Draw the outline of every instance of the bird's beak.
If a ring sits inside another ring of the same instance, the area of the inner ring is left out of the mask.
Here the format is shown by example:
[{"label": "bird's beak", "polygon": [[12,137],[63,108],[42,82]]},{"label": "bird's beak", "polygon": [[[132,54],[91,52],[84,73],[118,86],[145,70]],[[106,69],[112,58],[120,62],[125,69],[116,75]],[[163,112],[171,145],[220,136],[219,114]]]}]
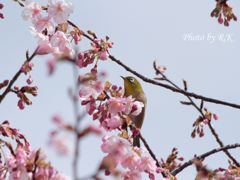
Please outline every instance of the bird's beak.
[{"label": "bird's beak", "polygon": [[125,79],[125,77],[121,76],[120,76],[124,81]]}]

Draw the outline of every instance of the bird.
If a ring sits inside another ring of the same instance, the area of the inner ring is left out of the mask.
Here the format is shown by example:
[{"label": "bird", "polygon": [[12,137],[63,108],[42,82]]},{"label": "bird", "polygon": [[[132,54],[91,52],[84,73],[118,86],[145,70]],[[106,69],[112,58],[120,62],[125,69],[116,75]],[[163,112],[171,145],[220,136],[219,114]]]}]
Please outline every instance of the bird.
[{"label": "bird", "polygon": [[[131,76],[123,77],[122,75],[121,77],[124,81],[124,97],[132,96],[137,101],[139,101],[143,103],[144,105],[140,114],[136,116],[130,116],[131,119],[136,128],[141,129],[141,128],[143,124],[145,113],[147,103],[147,99],[140,82],[135,78]],[[133,138],[133,146],[141,147],[140,146],[140,141],[139,136],[137,136]]]}]

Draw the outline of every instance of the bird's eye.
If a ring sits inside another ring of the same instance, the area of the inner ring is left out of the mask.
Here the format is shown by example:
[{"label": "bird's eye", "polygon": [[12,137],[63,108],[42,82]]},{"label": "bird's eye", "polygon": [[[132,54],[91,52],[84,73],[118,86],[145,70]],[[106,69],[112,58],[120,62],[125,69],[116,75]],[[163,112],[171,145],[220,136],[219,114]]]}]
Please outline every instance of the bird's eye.
[{"label": "bird's eye", "polygon": [[134,78],[130,77],[132,78],[129,78],[129,80],[132,84],[134,82]]}]

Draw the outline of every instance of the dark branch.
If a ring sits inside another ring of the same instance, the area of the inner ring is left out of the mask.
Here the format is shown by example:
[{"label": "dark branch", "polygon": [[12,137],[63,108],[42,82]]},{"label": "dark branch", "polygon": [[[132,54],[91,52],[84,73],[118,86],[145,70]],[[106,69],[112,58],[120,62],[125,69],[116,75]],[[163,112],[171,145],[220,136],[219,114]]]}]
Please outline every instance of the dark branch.
[{"label": "dark branch", "polygon": [[214,149],[201,155],[197,156],[190,160],[186,162],[182,165],[176,169],[171,172],[171,174],[175,176],[183,170],[189,166],[191,166],[194,162],[196,160],[204,160],[205,158],[217,153],[223,151],[240,147],[240,144],[232,144],[234,145],[229,145],[219,148]]},{"label": "dark branch", "polygon": [[[129,67],[116,58],[112,55],[110,55],[109,58],[116,63],[121,66],[126,70],[137,76],[139,78],[148,83],[162,87],[172,91],[178,93],[191,97],[196,98],[194,99],[199,99],[203,101],[212,103],[219,104],[227,106],[234,108],[240,109],[240,105],[239,104],[231,103],[229,102],[216,99],[207,97],[191,92],[187,92],[181,89],[178,89],[169,85],[161,83],[157,81],[150,79],[146,77],[134,70]],[[80,29],[77,25],[72,22],[68,20],[68,23],[72,26],[79,29],[82,35],[91,41],[95,43],[94,39]]]},{"label": "dark branch", "polygon": [[165,84],[159,82],[148,78],[135,71],[123,63],[119,60],[114,57],[115,56],[110,55],[110,59],[115,62],[121,66],[126,70],[130,72],[138,77],[144,81],[151,84],[163,87],[174,92],[182,94],[186,96],[193,97],[193,98],[203,100],[203,101],[218,104],[228,106],[234,108],[240,109],[240,105],[216,99],[211,98],[196,94],[192,92],[187,92],[183,90],[175,88],[169,85]]},{"label": "dark branch", "polygon": [[[199,108],[197,105],[190,96],[186,95],[184,95],[188,98],[190,105],[191,105],[199,112],[203,119],[205,118],[205,116],[203,110],[202,111],[203,105],[204,102],[202,100]],[[166,75],[158,70],[156,66],[156,64],[154,61],[154,68],[156,72],[156,74],[160,74],[163,78],[163,79],[169,83],[174,87],[180,90],[182,90],[181,88],[169,79],[168,79]],[[210,120],[208,126],[212,134],[215,138],[220,147],[224,147],[224,145],[216,131],[212,126]],[[224,150],[224,152],[233,162],[236,166],[240,167],[240,165],[234,157],[226,150]],[[184,81],[184,86],[186,90],[185,91],[187,90],[187,83],[188,82]]]},{"label": "dark branch", "polygon": [[[11,90],[11,88],[15,82],[21,74],[21,68],[19,68],[19,69],[12,79],[11,80],[8,85],[4,92],[0,95],[0,104],[1,104],[3,100],[6,96]],[[26,53],[26,59],[24,63],[24,64],[29,62],[33,60],[32,59],[37,55],[36,53],[38,48],[38,46],[29,58],[28,54],[28,50]]]}]

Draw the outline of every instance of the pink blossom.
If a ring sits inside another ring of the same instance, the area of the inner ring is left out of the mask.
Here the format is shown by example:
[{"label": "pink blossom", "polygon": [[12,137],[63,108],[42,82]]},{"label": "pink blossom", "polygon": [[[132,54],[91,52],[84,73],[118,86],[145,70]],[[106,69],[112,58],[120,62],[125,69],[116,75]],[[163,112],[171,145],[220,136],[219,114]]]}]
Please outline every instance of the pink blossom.
[{"label": "pink blossom", "polygon": [[98,95],[102,92],[104,87],[102,81],[90,81],[92,80],[85,82],[79,92],[80,99],[83,101],[86,100],[90,99],[88,98],[90,97],[97,98]]},{"label": "pink blossom", "polygon": [[30,19],[33,20],[37,19],[37,18],[41,17],[41,13],[42,9],[41,5],[35,2],[30,2],[26,4],[22,12],[22,17],[26,20]]},{"label": "pink blossom", "polygon": [[136,171],[128,171],[123,174],[124,180],[138,180],[142,179],[141,175],[139,171],[135,170]]},{"label": "pink blossom", "polygon": [[69,57],[73,56],[73,48],[69,40],[66,36],[62,31],[58,31],[51,37],[50,42],[50,44],[55,48],[54,52],[57,54],[62,54],[66,56],[71,56]]},{"label": "pink blossom", "polygon": [[139,164],[140,162],[140,157],[137,153],[133,152],[131,153],[122,161],[121,165],[125,168],[127,168],[131,170],[135,170]]},{"label": "pink blossom", "polygon": [[112,115],[116,115],[120,112],[124,111],[126,107],[125,108],[126,104],[126,98],[122,98],[115,97],[111,98],[108,102],[108,106],[109,110],[108,108],[109,113],[114,114]]},{"label": "pink blossom", "polygon": [[94,58],[92,58],[90,52],[80,52],[77,57],[76,63],[79,68],[87,67],[88,65],[93,63],[94,62]]},{"label": "pink blossom", "polygon": [[72,37],[75,43],[76,46],[81,39],[81,34],[73,31],[71,31],[70,34]]},{"label": "pink blossom", "polygon": [[57,24],[63,23],[63,22],[67,21],[67,20],[72,12],[73,12],[73,8],[72,3],[71,3],[66,0],[49,0],[49,6],[47,11],[50,17],[52,17]]},{"label": "pink blossom", "polygon": [[138,101],[134,101],[134,100],[135,99],[130,96],[126,98],[119,97],[115,97],[111,98],[108,102],[108,108],[109,113],[113,114],[114,115],[118,114],[118,113],[122,112],[126,114],[130,114],[130,113],[135,116],[142,112],[142,108],[144,105],[144,104]]},{"label": "pink blossom", "polygon": [[114,116],[110,118],[106,118],[101,124],[106,130],[112,130],[118,128],[122,125],[122,122],[120,117],[116,115],[117,116]]},{"label": "pink blossom", "polygon": [[144,105],[143,103],[139,101],[135,101],[133,104],[131,113],[133,116],[137,116],[138,115],[142,112],[142,107],[143,109]]},{"label": "pink blossom", "polygon": [[142,158],[141,156],[141,161],[139,165],[139,169],[146,172],[150,173],[154,173],[155,172],[157,167],[156,166],[156,162],[150,157],[143,156]]},{"label": "pink blossom", "polygon": [[116,163],[120,163],[127,154],[129,150],[130,144],[130,143],[125,140],[120,138],[116,136],[104,136],[102,140],[103,140],[103,144],[101,146],[102,151],[109,154],[115,161]]},{"label": "pink blossom", "polygon": [[47,32],[51,34],[54,33],[55,27],[54,27],[52,22],[51,21],[50,17],[40,17],[35,19],[34,19],[33,23],[35,28],[36,28],[37,32],[42,33],[42,31],[47,30]]},{"label": "pink blossom", "polygon": [[43,55],[48,54],[54,51],[53,50],[53,49],[49,41],[49,37],[45,35],[40,32],[38,32],[35,28],[31,27],[30,26],[30,31],[32,35],[38,39],[38,48],[36,53],[39,55]]},{"label": "pink blossom", "polygon": [[106,51],[101,51],[100,53],[99,51],[99,56],[98,56],[100,60],[107,60],[109,56],[109,53]]}]

